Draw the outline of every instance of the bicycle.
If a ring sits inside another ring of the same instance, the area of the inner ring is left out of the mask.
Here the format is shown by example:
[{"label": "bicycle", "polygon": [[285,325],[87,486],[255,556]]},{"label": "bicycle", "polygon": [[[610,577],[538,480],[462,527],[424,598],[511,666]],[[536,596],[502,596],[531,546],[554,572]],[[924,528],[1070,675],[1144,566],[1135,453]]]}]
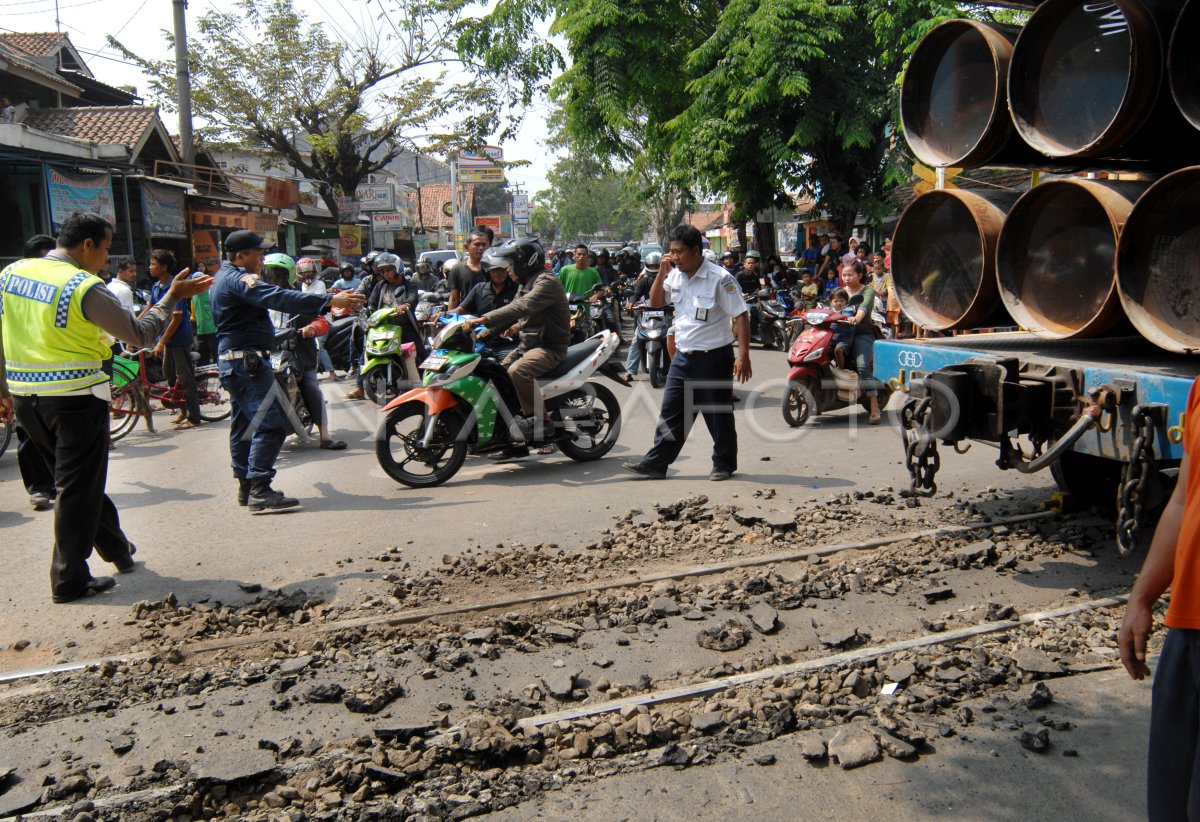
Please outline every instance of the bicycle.
[{"label": "bicycle", "polygon": [[[151,381],[148,377],[145,358],[148,348],[136,351],[137,358],[119,355],[114,357],[110,414],[110,436],[113,441],[119,440],[135,427],[138,417],[144,417],[149,431],[154,432],[152,402],[158,401],[163,409],[180,410],[186,408],[186,393],[177,379],[173,385]],[[216,422],[227,418],[231,412],[229,400],[220,383],[217,364],[196,366],[194,374],[200,403],[200,418],[206,422]]]}]

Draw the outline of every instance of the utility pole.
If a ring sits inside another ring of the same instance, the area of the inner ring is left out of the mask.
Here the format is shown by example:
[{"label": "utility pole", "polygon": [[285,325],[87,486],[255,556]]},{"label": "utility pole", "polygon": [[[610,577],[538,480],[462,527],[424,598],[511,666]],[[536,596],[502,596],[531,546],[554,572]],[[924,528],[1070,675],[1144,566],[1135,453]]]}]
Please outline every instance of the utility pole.
[{"label": "utility pole", "polygon": [[423,217],[423,208],[421,192],[420,165],[420,155],[414,153],[415,178],[417,193],[418,217],[418,223],[423,232],[424,228]]},{"label": "utility pole", "polygon": [[184,165],[194,165],[194,141],[192,127],[192,104],[188,58],[188,48],[186,30],[186,12],[187,0],[173,0],[176,74],[179,103],[179,126],[182,160]]}]

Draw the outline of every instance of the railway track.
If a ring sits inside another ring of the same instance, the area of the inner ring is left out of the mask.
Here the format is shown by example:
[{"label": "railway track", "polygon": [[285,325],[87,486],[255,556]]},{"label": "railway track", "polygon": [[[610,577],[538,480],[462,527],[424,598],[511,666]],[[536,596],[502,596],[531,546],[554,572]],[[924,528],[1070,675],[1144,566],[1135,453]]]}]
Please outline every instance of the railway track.
[{"label": "railway track", "polygon": [[[959,707],[984,698],[1022,702],[1037,682],[1113,667],[1111,645],[1129,572],[1103,545],[1083,544],[1091,526],[1083,519],[1033,513],[754,554],[706,564],[675,564],[638,577],[617,574],[544,590],[482,597],[485,580],[457,580],[453,591],[462,601],[305,624],[248,636],[230,636],[4,674],[0,681],[0,718],[20,761],[0,785],[0,810],[52,815],[91,803],[92,818],[270,818],[291,809],[313,818],[354,819],[401,813],[456,819],[516,805],[575,781],[665,764],[686,768],[783,736],[823,734],[821,758],[840,759],[830,737],[843,732],[874,737],[878,756],[921,756],[944,728],[962,724]],[[352,696],[371,711],[348,710]]]}]

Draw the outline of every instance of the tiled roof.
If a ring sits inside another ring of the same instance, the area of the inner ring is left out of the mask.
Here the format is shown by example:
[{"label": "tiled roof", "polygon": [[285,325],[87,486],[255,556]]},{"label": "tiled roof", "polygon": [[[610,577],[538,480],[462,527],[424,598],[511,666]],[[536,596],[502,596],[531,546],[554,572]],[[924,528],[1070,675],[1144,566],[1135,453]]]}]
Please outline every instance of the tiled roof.
[{"label": "tiled roof", "polygon": [[691,214],[688,219],[691,225],[701,232],[705,232],[712,229],[720,227],[723,223],[724,211],[719,211],[699,212]]},{"label": "tiled roof", "polygon": [[90,106],[73,108],[33,110],[29,111],[24,122],[27,126],[54,134],[92,141],[104,144],[119,144],[133,150],[141,143],[147,132],[157,121],[158,106]]},{"label": "tiled roof", "polygon": [[[444,204],[451,201],[451,186],[443,184],[425,184],[420,187],[420,212],[416,209],[414,201],[413,216],[415,221],[419,213],[423,220],[423,225],[427,228],[452,228],[452,218],[444,214],[442,210]],[[469,190],[468,203],[473,203],[474,189],[473,183],[464,185]]]},{"label": "tiled roof", "polygon": [[60,32],[39,32],[35,33],[3,32],[0,36],[0,42],[28,55],[36,57],[46,57],[55,54],[66,36]]},{"label": "tiled roof", "polygon": [[48,70],[40,65],[29,55],[25,52],[7,45],[0,38],[0,57],[10,62],[14,66],[37,75],[43,78],[54,81],[57,85],[71,89],[77,94],[82,91],[80,87],[54,72]]}]

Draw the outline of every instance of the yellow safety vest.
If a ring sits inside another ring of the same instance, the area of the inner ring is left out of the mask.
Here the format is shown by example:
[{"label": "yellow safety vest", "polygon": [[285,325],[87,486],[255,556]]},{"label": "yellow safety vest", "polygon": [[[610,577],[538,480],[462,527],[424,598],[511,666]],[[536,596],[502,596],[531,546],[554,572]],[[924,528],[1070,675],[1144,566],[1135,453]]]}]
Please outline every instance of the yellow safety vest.
[{"label": "yellow safety vest", "polygon": [[89,388],[109,381],[101,366],[112,353],[102,342],[100,328],[84,316],[81,306],[84,295],[92,288],[104,284],[98,277],[79,270],[74,264],[50,258],[20,260],[0,272],[0,311],[3,321],[6,374],[10,393],[17,395],[50,395]]}]

